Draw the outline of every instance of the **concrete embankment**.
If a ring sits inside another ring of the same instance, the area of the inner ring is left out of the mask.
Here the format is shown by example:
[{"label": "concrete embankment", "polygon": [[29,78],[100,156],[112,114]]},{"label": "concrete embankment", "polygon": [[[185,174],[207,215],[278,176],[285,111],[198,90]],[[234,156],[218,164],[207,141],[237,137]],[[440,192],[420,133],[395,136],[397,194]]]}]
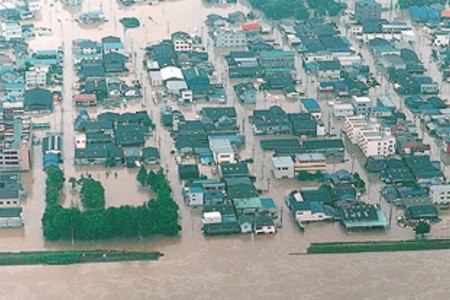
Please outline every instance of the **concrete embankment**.
[{"label": "concrete embankment", "polygon": [[58,265],[85,263],[112,262],[133,261],[158,260],[163,254],[159,252],[143,252],[123,250],[108,250],[99,249],[95,250],[86,250],[64,251],[44,251],[22,252],[0,252],[0,266],[13,265],[35,265],[39,264]]}]

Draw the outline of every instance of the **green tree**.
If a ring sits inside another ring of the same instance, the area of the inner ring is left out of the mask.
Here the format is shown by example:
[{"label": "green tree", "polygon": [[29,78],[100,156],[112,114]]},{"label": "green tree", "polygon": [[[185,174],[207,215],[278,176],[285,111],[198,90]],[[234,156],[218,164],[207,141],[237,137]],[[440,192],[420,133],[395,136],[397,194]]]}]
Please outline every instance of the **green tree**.
[{"label": "green tree", "polygon": [[166,180],[162,169],[159,169],[158,172],[155,173],[154,171],[149,171],[146,181],[148,186],[150,186],[156,193],[163,185],[167,184],[167,181]]},{"label": "green tree", "polygon": [[147,172],[144,166],[142,165],[139,171],[136,176],[136,180],[143,186],[145,186],[147,183]]},{"label": "green tree", "polygon": [[151,187],[157,192],[158,197],[138,207],[127,206],[104,208],[104,189],[99,182],[89,177],[83,177],[78,181],[81,185],[81,200],[84,207],[90,209],[82,212],[77,208],[67,209],[58,204],[59,192],[62,187],[63,177],[62,170],[51,170],[47,182],[46,195],[49,200],[42,221],[44,235],[47,240],[88,240],[107,239],[117,237],[125,238],[147,236],[156,234],[175,235],[182,229],[178,224],[179,216],[179,208],[172,196],[172,191],[161,168],[158,172],[149,172],[150,176],[145,176],[145,182],[150,182]]},{"label": "green tree", "polygon": [[415,228],[416,237],[417,236],[421,236],[421,238],[424,238],[424,235],[430,233],[431,227],[429,223],[421,221],[419,221]]},{"label": "green tree", "polygon": [[48,184],[47,184],[46,188],[45,199],[47,206],[50,206],[55,205],[59,203],[59,198],[60,190],[58,190],[55,186]]},{"label": "green tree", "polygon": [[57,240],[61,238],[57,224],[54,224],[54,219],[57,214],[59,214],[60,210],[64,208],[58,205],[54,205],[52,206],[47,206],[43,215],[42,220],[44,237],[49,240]]},{"label": "green tree", "polygon": [[85,208],[90,209],[96,209],[103,208],[105,204],[105,191],[103,187],[100,182],[95,180],[91,178],[83,178],[82,181],[82,186],[80,194],[82,203]]},{"label": "green tree", "polygon": [[105,215],[108,223],[110,224],[111,230],[114,236],[118,236],[123,238],[138,237],[139,221],[138,212],[137,208],[126,205],[126,206],[115,207],[111,207],[105,210]]},{"label": "green tree", "polygon": [[105,239],[111,238],[113,235],[110,224],[107,220],[106,215],[103,209],[95,210],[86,211],[81,214],[79,235],[78,235],[80,239],[86,240]]},{"label": "green tree", "polygon": [[310,173],[307,171],[299,171],[297,178],[300,181],[310,181],[319,180],[323,179],[323,174],[319,171],[314,172],[316,173]]},{"label": "green tree", "polygon": [[104,163],[106,167],[115,167],[116,165],[116,161],[110,156],[108,157],[107,157]]},{"label": "green tree", "polygon": [[150,128],[154,129],[156,127],[155,125],[150,118],[146,117],[143,121],[143,125]]},{"label": "green tree", "polygon": [[294,18],[298,20],[305,20],[309,19],[310,14],[309,13],[307,9],[304,5],[299,5],[295,8],[294,13]]},{"label": "green tree", "polygon": [[68,181],[70,184],[71,182],[72,189],[74,189],[78,181],[77,180],[75,177],[70,177]]},{"label": "green tree", "polygon": [[366,191],[365,190],[365,183],[360,176],[358,172],[355,172],[353,176],[355,180],[354,186],[362,192]]},{"label": "green tree", "polygon": [[65,180],[63,172],[58,168],[56,167],[49,167],[47,170],[47,184],[50,184],[54,186],[59,190],[61,190],[63,186]]}]

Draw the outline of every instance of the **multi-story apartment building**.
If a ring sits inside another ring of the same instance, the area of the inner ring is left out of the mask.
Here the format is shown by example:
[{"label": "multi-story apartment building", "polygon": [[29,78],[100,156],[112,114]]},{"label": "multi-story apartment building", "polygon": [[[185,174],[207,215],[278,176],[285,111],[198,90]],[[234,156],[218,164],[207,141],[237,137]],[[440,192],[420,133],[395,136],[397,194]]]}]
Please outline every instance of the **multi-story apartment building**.
[{"label": "multi-story apartment building", "polygon": [[441,184],[439,185],[431,185],[429,188],[429,194],[430,198],[434,205],[447,206],[450,204],[450,184]]},{"label": "multi-story apartment building", "polygon": [[177,52],[184,51],[193,51],[193,39],[188,33],[180,31],[176,32],[171,35],[172,42],[174,46],[174,50]]},{"label": "multi-story apartment building", "polygon": [[369,97],[361,97],[353,96],[352,99],[352,103],[356,115],[365,114],[369,113],[372,107],[372,103]]},{"label": "multi-story apartment building", "polygon": [[358,116],[354,116],[346,117],[345,126],[345,133],[353,144],[358,144],[362,151],[366,157],[378,155],[389,156],[395,154],[395,149],[396,139],[389,131],[381,127],[377,120],[372,119],[368,119],[365,117],[360,115]]},{"label": "multi-story apartment building", "polygon": [[27,71],[26,70],[25,77],[26,87],[31,88],[41,86],[45,86],[46,84],[47,77],[47,73],[45,70],[41,69],[35,69]]},{"label": "multi-story apartment building", "polygon": [[244,31],[240,28],[236,27],[237,28],[229,27],[221,27],[213,33],[213,37],[215,42],[215,47],[232,48],[236,48],[245,47],[247,42],[246,41],[246,35]]},{"label": "multi-story apartment building", "polygon": [[16,21],[13,21],[9,22],[2,22],[0,25],[0,30],[1,36],[5,38],[8,41],[14,39],[21,39],[22,37],[22,29],[21,25],[17,22]]},{"label": "multi-story apartment building", "polygon": [[0,172],[23,171],[29,171],[31,168],[31,119],[27,118],[21,119],[18,118],[14,119],[0,119]]}]

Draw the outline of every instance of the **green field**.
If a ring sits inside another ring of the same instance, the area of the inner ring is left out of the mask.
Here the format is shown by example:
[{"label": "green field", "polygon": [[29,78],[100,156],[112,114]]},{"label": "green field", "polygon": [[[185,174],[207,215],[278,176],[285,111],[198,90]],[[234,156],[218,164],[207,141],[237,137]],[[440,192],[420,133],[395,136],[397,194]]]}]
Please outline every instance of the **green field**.
[{"label": "green field", "polygon": [[450,239],[430,239],[428,240],[409,240],[387,241],[378,241],[356,242],[341,242],[319,243],[313,243],[308,247],[307,252],[309,254],[320,254],[343,253],[377,252],[409,251],[432,250],[439,250],[450,249]]},{"label": "green field", "polygon": [[13,265],[35,265],[39,264],[58,265],[62,265],[80,263],[114,262],[127,261],[158,260],[162,254],[158,252],[147,252],[107,250],[97,249],[99,250],[87,250],[65,251],[44,251],[22,252],[0,252],[0,266]]}]

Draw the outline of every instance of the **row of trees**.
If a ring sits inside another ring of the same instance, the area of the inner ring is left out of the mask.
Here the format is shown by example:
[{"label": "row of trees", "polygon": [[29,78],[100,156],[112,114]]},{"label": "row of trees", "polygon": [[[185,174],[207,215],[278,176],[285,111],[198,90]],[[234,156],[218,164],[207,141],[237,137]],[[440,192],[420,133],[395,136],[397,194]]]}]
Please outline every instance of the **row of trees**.
[{"label": "row of trees", "polygon": [[80,192],[80,196],[82,204],[85,209],[97,209],[104,208],[105,204],[105,190],[100,182],[95,180],[91,178],[81,178],[78,182],[82,187]]},{"label": "row of trees", "polygon": [[55,205],[47,208],[43,216],[44,234],[48,240],[91,240],[117,238],[133,238],[144,237],[156,234],[171,235],[175,235],[179,232],[180,228],[178,224],[178,208],[174,202],[158,198],[157,200],[153,199],[143,205],[136,207],[125,205],[127,206],[114,207],[83,211],[76,208],[64,208],[60,205]]},{"label": "row of trees", "polygon": [[261,10],[267,18],[277,20],[294,17],[293,18],[301,20],[305,20],[309,18],[309,14],[308,10],[305,6],[303,0],[251,0],[249,1],[253,8]]},{"label": "row of trees", "polygon": [[278,20],[289,18],[293,18],[299,20],[307,20],[310,16],[309,8],[314,11],[314,16],[323,16],[327,15],[332,16],[337,16],[343,9],[347,8],[347,4],[338,2],[335,0],[306,0],[306,4],[304,0],[249,0],[249,1],[253,8],[261,10],[267,18]]},{"label": "row of trees", "polygon": [[343,10],[347,8],[347,4],[345,3],[341,3],[337,2],[334,0],[307,0],[308,6],[314,10],[316,16],[326,16],[324,15],[332,16],[336,16]]},{"label": "row of trees", "polygon": [[149,186],[157,192],[157,197],[137,207],[126,205],[125,206],[104,208],[105,203],[104,190],[100,182],[90,178],[70,179],[71,185],[82,184],[80,195],[85,211],[75,208],[63,208],[59,203],[59,195],[62,189],[64,181],[64,174],[59,168],[48,168],[47,173],[47,190],[52,190],[50,199],[46,199],[47,206],[42,219],[44,235],[49,240],[84,240],[107,239],[118,237],[127,238],[145,237],[156,234],[175,235],[182,229],[178,224],[178,207],[171,196],[171,190],[162,171],[145,173],[145,185]]},{"label": "row of trees", "polygon": [[46,196],[45,194],[46,205],[49,206],[55,205],[59,203],[59,195],[63,187],[64,182],[65,180],[63,172],[58,168],[54,167],[51,167],[47,169],[46,187]]}]

